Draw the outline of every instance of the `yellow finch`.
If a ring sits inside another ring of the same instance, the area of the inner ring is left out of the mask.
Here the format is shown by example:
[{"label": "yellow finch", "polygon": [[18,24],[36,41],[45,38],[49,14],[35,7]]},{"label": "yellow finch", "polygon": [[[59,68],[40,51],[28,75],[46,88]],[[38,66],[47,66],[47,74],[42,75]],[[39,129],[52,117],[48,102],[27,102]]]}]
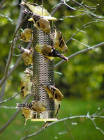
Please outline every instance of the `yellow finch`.
[{"label": "yellow finch", "polygon": [[25,126],[27,121],[27,120],[32,118],[33,113],[34,112],[25,107],[22,107],[21,110],[22,116],[24,117],[25,121]]},{"label": "yellow finch", "polygon": [[18,45],[18,48],[22,54],[22,59],[24,60],[24,64],[27,65],[31,65],[29,64],[33,63],[33,50],[32,49],[28,50],[30,49],[25,49],[22,47],[20,46],[22,45]]},{"label": "yellow finch", "polygon": [[49,96],[49,98],[52,98],[58,100],[56,101],[61,101],[63,99],[63,95],[60,90],[53,85],[46,85],[48,86],[43,85],[42,86],[47,92]]},{"label": "yellow finch", "polygon": [[17,103],[17,107],[25,107],[31,110],[31,111],[40,113],[44,111],[45,111],[46,107],[46,103],[42,101],[31,101],[33,102],[23,104]]},{"label": "yellow finch", "polygon": [[27,28],[23,30],[20,35],[15,38],[14,41],[14,42],[18,40],[19,39],[25,42],[31,42],[32,34],[33,30],[32,32],[32,29]]},{"label": "yellow finch", "polygon": [[68,51],[68,48],[64,40],[61,32],[56,29],[55,30],[54,37],[53,38],[54,46],[60,50],[64,53]]},{"label": "yellow finch", "polygon": [[22,11],[24,12],[23,13],[27,14],[27,15],[33,19],[34,25],[35,27],[41,29],[42,30],[47,34],[49,34],[51,30],[50,26],[50,22],[48,20],[41,16],[37,14],[35,14],[26,9]]},{"label": "yellow finch", "polygon": [[39,5],[35,3],[26,2],[23,0],[22,1],[20,4],[22,6],[26,6],[24,7],[28,8],[28,11],[29,9],[32,13],[37,14],[44,17],[49,20],[56,20],[56,18],[52,17],[51,16],[48,12],[44,7]]},{"label": "yellow finch", "polygon": [[22,98],[23,98],[31,92],[32,82],[30,80],[31,75],[27,73],[23,75],[25,76],[22,77],[21,84],[21,90]]},{"label": "yellow finch", "polygon": [[67,61],[68,61],[68,58],[61,54],[52,46],[46,44],[42,45],[37,44],[35,47],[35,49],[45,57],[51,60],[51,61],[55,58],[53,57],[58,57],[63,59]]},{"label": "yellow finch", "polygon": [[[56,117],[60,108],[60,101],[57,101],[55,98],[55,117]],[[46,121],[44,125],[43,126],[44,130],[46,128],[49,123],[51,123],[51,121]]]}]

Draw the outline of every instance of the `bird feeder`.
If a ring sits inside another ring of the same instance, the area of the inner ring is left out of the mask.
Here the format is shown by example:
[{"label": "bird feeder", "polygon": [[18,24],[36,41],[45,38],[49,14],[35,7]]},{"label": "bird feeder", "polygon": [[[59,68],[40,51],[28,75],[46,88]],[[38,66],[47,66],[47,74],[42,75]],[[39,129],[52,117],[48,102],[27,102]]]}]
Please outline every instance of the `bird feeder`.
[{"label": "bird feeder", "polygon": [[[56,116],[55,112],[55,105],[56,107],[55,99],[53,98],[49,98],[47,91],[42,87],[45,86],[55,85],[54,76],[54,61],[46,58],[47,57],[45,57],[35,49],[37,45],[46,45],[53,46],[52,31],[52,27],[50,32],[50,25],[54,19],[55,20],[57,19],[51,16],[47,11],[46,9],[40,7],[42,6],[37,6],[35,7],[29,3],[23,0],[20,5],[26,6],[25,7],[26,9],[22,11],[24,13],[31,17],[28,21],[33,21],[33,36],[32,40],[33,46],[33,77],[32,81],[33,85],[33,101],[37,102],[38,101],[43,102],[47,105],[44,107],[46,107],[45,111],[41,112],[36,111],[34,117],[32,117],[31,121],[55,121],[58,119],[54,117]],[[49,31],[43,29],[45,25],[48,29],[49,27]],[[39,19],[42,22],[40,23],[39,24]],[[50,20],[50,22],[47,21]],[[43,28],[40,28],[41,27]]]},{"label": "bird feeder", "polygon": [[53,45],[53,41],[51,37],[51,33],[47,34],[43,31],[40,29],[35,28],[37,27],[33,27],[33,47],[34,51],[33,60],[33,92],[34,100],[36,101],[40,101],[45,102],[47,106],[45,111],[41,113],[37,113],[36,116],[36,118],[30,120],[33,121],[55,121],[57,120],[54,115],[55,113],[55,106],[54,99],[49,99],[49,97],[46,91],[42,86],[43,85],[53,85],[55,84],[54,77],[54,61],[49,60],[42,55],[34,49],[37,44],[43,45],[41,44]]}]

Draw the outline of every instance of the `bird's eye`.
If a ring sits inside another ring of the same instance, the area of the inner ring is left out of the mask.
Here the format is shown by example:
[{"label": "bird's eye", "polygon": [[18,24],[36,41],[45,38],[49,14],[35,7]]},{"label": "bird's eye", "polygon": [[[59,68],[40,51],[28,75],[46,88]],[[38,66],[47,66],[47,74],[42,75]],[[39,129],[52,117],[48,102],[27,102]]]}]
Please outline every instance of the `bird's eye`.
[{"label": "bird's eye", "polygon": [[24,114],[21,115],[24,117]]}]

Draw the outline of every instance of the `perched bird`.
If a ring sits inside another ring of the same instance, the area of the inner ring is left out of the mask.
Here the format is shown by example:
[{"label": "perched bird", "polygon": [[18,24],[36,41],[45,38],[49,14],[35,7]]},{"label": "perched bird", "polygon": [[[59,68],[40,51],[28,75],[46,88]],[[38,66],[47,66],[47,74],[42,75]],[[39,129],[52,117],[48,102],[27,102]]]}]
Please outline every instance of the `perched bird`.
[{"label": "perched bird", "polygon": [[53,85],[45,85],[47,86],[43,85],[42,86],[47,92],[49,96],[49,98],[52,98],[58,100],[56,101],[61,101],[63,99],[63,95],[60,90]]},{"label": "perched bird", "polygon": [[27,121],[27,120],[32,118],[33,114],[33,111],[32,111],[25,107],[22,107],[21,110],[22,116],[24,117],[25,121],[25,126]]},{"label": "perched bird", "polygon": [[24,64],[27,65],[29,65],[33,63],[33,50],[32,49],[28,50],[30,49],[25,49],[22,47],[20,46],[22,45],[18,45],[18,48],[22,54],[22,59],[24,60]]},{"label": "perched bird", "polygon": [[33,102],[23,104],[17,103],[17,107],[25,107],[34,112],[36,112],[40,113],[44,111],[45,111],[46,107],[47,106],[45,102],[39,101],[31,101]]},{"label": "perched bird", "polygon": [[51,16],[48,12],[44,7],[39,5],[35,3],[26,2],[23,0],[22,1],[20,4],[22,6],[26,6],[24,7],[28,8],[28,11],[29,9],[32,13],[37,14],[44,17],[49,20],[56,20],[56,18],[52,17]]},{"label": "perched bird", "polygon": [[30,40],[32,37],[32,31],[33,33],[32,29],[27,28],[23,30],[19,36],[17,36],[14,40],[14,42],[18,40],[19,39],[25,42],[31,42],[31,40]]},{"label": "perched bird", "polygon": [[37,44],[35,47],[35,49],[45,57],[51,60],[51,61],[55,58],[53,57],[58,57],[63,59],[67,61],[68,61],[68,58],[61,54],[52,46],[46,44],[42,45]]},{"label": "perched bird", "polygon": [[22,77],[21,84],[21,90],[22,98],[23,98],[30,93],[31,93],[32,82],[30,81],[31,75],[28,73],[24,74],[24,76]]},{"label": "perched bird", "polygon": [[[55,117],[56,117],[60,108],[60,101],[57,101],[55,98]],[[43,126],[44,130],[46,128],[49,123],[51,123],[51,121],[46,121],[44,125]]]},{"label": "perched bird", "polygon": [[26,9],[22,11],[24,12],[23,13],[27,14],[29,16],[33,19],[34,25],[35,27],[41,29],[42,30],[47,34],[49,34],[51,30],[50,26],[50,22],[48,20],[41,16],[37,14],[35,14]]},{"label": "perched bird", "polygon": [[61,32],[56,29],[55,30],[54,37],[53,38],[54,46],[58,49],[62,51],[64,53],[68,51],[68,48],[64,40]]}]

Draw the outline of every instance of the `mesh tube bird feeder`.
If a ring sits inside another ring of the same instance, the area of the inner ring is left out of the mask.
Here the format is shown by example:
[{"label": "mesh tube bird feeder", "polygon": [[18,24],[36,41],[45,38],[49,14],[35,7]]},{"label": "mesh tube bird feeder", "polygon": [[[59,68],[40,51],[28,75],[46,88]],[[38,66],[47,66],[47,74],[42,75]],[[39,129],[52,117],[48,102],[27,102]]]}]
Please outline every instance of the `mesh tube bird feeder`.
[{"label": "mesh tube bird feeder", "polygon": [[55,110],[55,106],[54,99],[49,99],[49,97],[46,91],[42,86],[43,85],[54,85],[54,61],[49,60],[43,56],[43,55],[36,51],[35,46],[38,44],[42,45],[44,44],[53,46],[53,42],[50,36],[50,34],[46,34],[45,32],[40,29],[33,27],[33,47],[34,51],[33,60],[33,90],[34,100],[37,101],[41,101],[46,103],[46,110],[44,112],[36,114],[36,118],[30,120],[33,121],[53,121],[57,120],[54,115]]},{"label": "mesh tube bird feeder", "polygon": [[[27,20],[33,22],[33,26],[32,30],[33,34],[32,41],[33,51],[32,49],[28,50],[24,49],[26,53],[28,59],[26,59],[26,64],[30,63],[30,57],[33,63],[33,73],[31,74],[30,70],[25,71],[28,76],[33,75],[32,80],[32,82],[30,78],[29,80],[30,84],[31,82],[33,86],[33,93],[32,91],[33,97],[33,101],[29,102],[31,103],[21,104],[17,103],[17,107],[21,107],[25,110],[26,108],[28,113],[30,113],[30,117],[29,114],[27,118],[26,114],[27,115],[24,111],[23,116],[25,117],[25,121],[27,119],[31,119],[31,121],[48,121],[48,123],[51,121],[56,121],[57,119],[55,118],[57,115],[60,108],[60,102],[63,98],[63,95],[59,89],[54,86],[55,85],[54,78],[54,60],[53,62],[54,57],[58,57],[67,61],[68,61],[68,58],[58,52],[57,49],[61,50],[62,52],[66,52],[66,45],[63,39],[62,34],[60,31],[58,31],[54,26],[55,30],[53,34],[52,31],[50,24],[49,20],[53,21],[58,19],[51,16],[44,7],[39,6],[38,7],[36,3],[35,6],[30,3],[23,0],[20,5],[25,6],[25,8],[22,12],[26,14],[31,18]],[[24,83],[24,86],[22,83],[21,90],[23,93],[25,88],[28,92],[28,90],[26,78],[24,78],[21,83],[25,82]],[[26,37],[30,35],[29,31],[28,33],[27,31]],[[55,49],[56,46],[60,48]],[[45,126],[43,127],[46,127],[46,123]]]}]

